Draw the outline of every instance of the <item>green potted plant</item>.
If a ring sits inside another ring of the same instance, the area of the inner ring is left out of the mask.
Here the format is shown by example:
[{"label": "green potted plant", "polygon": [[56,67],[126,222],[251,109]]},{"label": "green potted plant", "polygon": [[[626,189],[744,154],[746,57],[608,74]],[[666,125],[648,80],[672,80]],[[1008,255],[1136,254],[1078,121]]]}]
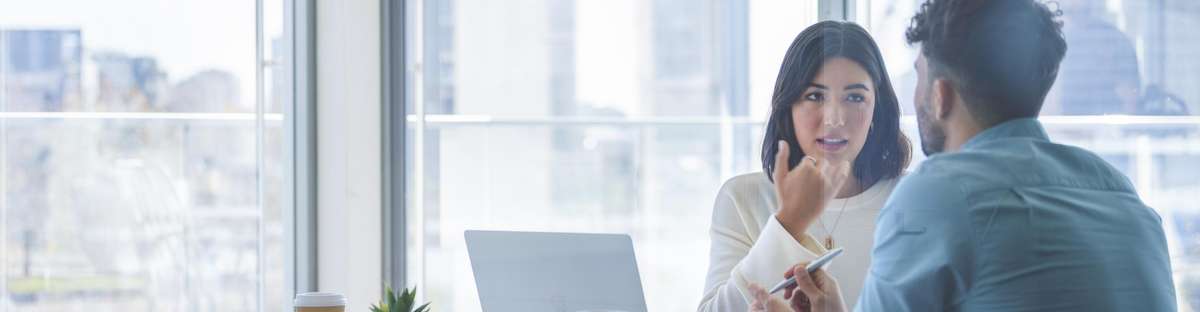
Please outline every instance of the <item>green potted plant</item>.
[{"label": "green potted plant", "polygon": [[416,286],[411,290],[405,289],[398,295],[392,290],[390,286],[386,286],[385,296],[378,305],[372,305],[370,308],[371,312],[429,312],[429,302],[414,308],[416,291]]}]

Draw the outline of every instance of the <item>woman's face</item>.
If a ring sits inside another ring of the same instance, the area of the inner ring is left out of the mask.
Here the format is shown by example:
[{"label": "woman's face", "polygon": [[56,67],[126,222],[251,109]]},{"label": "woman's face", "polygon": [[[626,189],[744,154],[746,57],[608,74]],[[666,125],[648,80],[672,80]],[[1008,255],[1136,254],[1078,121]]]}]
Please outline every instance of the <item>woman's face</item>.
[{"label": "woman's face", "polygon": [[792,106],[791,112],[796,136],[804,153],[822,160],[847,161],[853,163],[865,143],[872,121],[875,104],[875,87],[869,74],[855,62],[842,57],[828,59],[816,74],[812,82]]}]

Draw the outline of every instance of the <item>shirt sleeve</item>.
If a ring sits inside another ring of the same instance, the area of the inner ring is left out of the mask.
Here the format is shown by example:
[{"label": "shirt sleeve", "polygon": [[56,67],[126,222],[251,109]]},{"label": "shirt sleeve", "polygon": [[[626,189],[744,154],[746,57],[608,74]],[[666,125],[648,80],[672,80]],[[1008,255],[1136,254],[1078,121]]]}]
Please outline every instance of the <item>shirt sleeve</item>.
[{"label": "shirt sleeve", "polygon": [[929,174],[912,174],[901,181],[878,217],[871,264],[855,311],[946,311],[958,309],[970,285],[972,236],[967,217],[967,203],[961,188],[948,177]]},{"label": "shirt sleeve", "polygon": [[782,280],[787,269],[800,262],[816,258],[818,254],[825,250],[810,237],[805,237],[804,242],[797,242],[773,216],[769,216],[756,241],[748,232],[747,222],[756,223],[746,207],[738,207],[733,195],[727,192],[728,184],[720,193],[714,207],[711,232],[710,263],[704,295],[698,310],[704,312],[727,311],[747,311],[752,298],[749,294],[748,287],[753,283],[766,287],[770,287]]}]

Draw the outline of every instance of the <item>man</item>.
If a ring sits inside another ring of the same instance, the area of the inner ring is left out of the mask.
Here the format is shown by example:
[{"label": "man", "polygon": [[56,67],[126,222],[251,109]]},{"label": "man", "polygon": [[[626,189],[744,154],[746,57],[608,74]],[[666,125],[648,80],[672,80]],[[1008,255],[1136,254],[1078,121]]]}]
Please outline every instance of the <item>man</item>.
[{"label": "man", "polygon": [[[930,157],[916,170],[903,179],[879,215],[870,269],[855,309],[862,311],[1071,311],[1174,311],[1176,303],[1166,244],[1160,218],[1140,200],[1128,179],[1091,152],[1050,142],[1036,118],[1067,48],[1053,12],[1035,0],[930,0],[919,10],[906,34],[910,44],[919,44],[922,50],[916,63],[918,82],[914,103],[924,152]],[[821,271],[806,275],[802,263],[786,274],[797,276],[797,288],[787,290],[791,306],[757,288],[755,309],[769,311],[796,310],[845,311],[836,280]]]}]

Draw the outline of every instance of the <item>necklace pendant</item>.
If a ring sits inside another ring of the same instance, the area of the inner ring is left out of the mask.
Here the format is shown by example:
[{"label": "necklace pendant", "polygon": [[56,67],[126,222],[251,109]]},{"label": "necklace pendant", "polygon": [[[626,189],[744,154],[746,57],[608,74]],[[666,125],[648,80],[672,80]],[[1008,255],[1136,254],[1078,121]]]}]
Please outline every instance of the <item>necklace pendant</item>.
[{"label": "necklace pendant", "polygon": [[824,244],[825,242],[825,248],[828,250],[832,250],[834,247],[834,241],[832,237],[833,236],[827,236],[825,239]]}]

